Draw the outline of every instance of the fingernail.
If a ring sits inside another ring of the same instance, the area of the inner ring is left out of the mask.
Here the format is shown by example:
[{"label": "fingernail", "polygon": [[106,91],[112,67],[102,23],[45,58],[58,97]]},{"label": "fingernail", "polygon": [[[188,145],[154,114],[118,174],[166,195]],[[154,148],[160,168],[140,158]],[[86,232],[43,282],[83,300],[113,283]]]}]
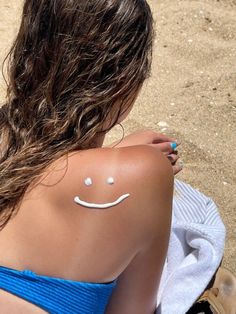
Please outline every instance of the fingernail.
[{"label": "fingernail", "polygon": [[174,142],[170,144],[172,149],[175,150],[177,148],[177,144],[178,143]]},{"label": "fingernail", "polygon": [[179,140],[175,138],[171,138],[173,139],[173,142],[177,143],[178,146],[181,142],[179,141],[181,140]]}]

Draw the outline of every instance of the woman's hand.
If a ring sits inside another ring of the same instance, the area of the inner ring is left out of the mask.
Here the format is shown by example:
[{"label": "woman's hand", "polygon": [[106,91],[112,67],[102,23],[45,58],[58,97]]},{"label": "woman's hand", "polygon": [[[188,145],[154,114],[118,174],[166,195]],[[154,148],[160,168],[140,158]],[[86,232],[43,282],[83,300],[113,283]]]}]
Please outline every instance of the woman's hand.
[{"label": "woman's hand", "polygon": [[183,167],[181,163],[177,165],[177,161],[179,158],[178,153],[176,149],[179,144],[179,143],[176,139],[166,136],[166,135],[149,130],[145,131],[138,131],[131,134],[125,137],[124,138],[123,140],[119,142],[114,143],[109,147],[123,147],[139,145],[148,145],[156,148],[164,153],[170,161],[172,165],[174,174],[176,174],[181,171]]}]

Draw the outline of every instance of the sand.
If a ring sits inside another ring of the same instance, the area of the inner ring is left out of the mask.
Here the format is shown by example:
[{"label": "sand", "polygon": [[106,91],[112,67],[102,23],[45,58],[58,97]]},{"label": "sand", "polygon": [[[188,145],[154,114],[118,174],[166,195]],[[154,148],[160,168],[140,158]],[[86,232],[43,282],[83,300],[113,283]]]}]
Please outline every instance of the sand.
[{"label": "sand", "polygon": [[[236,274],[236,218],[235,214],[236,204],[236,153],[235,149],[236,139],[236,0],[150,0],[156,23],[156,34],[152,75],[145,85],[130,116],[123,124],[126,134],[138,129],[151,129],[173,135],[182,142],[179,152],[185,165],[184,170],[177,177],[191,184],[215,200],[219,207],[220,212],[227,228],[227,238],[225,251],[224,264]],[[17,30],[22,0],[0,0],[0,61],[1,63]],[[122,133],[118,127],[108,135],[107,143],[120,138]],[[3,79],[0,77],[0,100],[4,102],[5,88]]]}]

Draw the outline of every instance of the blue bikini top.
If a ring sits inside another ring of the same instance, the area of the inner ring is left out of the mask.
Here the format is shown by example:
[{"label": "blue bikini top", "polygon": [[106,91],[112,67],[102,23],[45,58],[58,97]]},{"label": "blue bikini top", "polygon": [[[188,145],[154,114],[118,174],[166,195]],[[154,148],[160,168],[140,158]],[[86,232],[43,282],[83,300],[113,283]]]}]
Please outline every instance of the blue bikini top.
[{"label": "blue bikini top", "polygon": [[35,305],[51,314],[104,314],[107,305],[112,292],[116,285],[116,280],[109,283],[98,283],[78,282],[76,281],[38,275],[33,272],[28,270],[20,271],[0,266],[0,288],[25,300]]}]

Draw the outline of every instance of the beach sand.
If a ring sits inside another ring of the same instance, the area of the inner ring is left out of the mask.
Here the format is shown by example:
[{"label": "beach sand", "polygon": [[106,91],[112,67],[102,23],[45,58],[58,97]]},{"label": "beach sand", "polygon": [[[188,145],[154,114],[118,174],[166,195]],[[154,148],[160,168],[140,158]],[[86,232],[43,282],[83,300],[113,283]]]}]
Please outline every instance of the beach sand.
[{"label": "beach sand", "polygon": [[[156,34],[152,75],[145,85],[130,116],[123,124],[126,134],[138,129],[145,129],[149,128],[172,135],[182,142],[179,152],[185,165],[184,170],[176,177],[189,183],[215,200],[219,207],[220,212],[227,229],[227,239],[223,264],[236,274],[236,157],[235,147],[236,143],[236,0],[150,0],[156,23]],[[2,61],[17,31],[21,7],[21,0],[0,0],[0,61]],[[108,135],[107,143],[120,138],[122,134],[121,128],[117,127]],[[5,90],[4,81],[0,77],[0,101],[4,101]]]}]

